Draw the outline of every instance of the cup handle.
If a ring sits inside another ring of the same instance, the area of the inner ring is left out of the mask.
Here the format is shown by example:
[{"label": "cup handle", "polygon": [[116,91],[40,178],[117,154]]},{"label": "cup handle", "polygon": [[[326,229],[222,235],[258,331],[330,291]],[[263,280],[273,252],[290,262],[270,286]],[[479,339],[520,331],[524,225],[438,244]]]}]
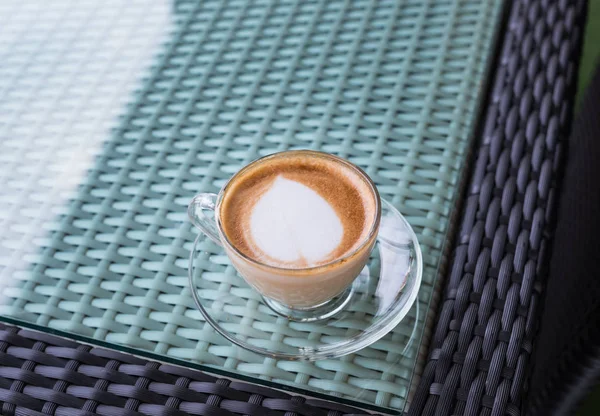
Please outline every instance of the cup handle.
[{"label": "cup handle", "polygon": [[[190,203],[188,207],[188,216],[192,224],[199,229],[215,243],[222,247],[219,235],[214,213],[216,205],[217,195],[213,193],[202,193],[195,196]],[[207,215],[205,211],[210,211],[213,215]]]}]

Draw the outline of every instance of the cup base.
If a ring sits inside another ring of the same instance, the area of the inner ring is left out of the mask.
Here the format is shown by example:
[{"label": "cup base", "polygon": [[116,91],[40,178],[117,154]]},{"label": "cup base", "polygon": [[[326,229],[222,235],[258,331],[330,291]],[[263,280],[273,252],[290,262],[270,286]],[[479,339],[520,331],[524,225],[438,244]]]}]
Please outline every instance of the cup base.
[{"label": "cup base", "polygon": [[340,294],[329,300],[319,305],[308,308],[299,309],[297,308],[292,308],[272,299],[262,296],[263,300],[268,307],[278,314],[292,321],[301,322],[311,322],[323,320],[333,316],[342,310],[350,301],[355,291],[353,291],[353,285],[346,289]]}]

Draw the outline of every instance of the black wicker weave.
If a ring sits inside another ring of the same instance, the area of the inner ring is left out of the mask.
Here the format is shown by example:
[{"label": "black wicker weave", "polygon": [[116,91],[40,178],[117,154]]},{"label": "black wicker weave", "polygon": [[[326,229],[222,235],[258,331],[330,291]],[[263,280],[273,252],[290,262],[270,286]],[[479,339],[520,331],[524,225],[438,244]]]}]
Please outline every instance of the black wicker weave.
[{"label": "black wicker weave", "polygon": [[78,416],[98,415],[115,416],[163,415],[170,416],[202,415],[215,416],[249,415],[254,416],[338,416],[366,413],[348,406],[291,395],[261,386],[214,377],[201,372],[145,360],[115,351],[91,347],[54,336],[0,324],[0,414],[31,416],[45,415]]},{"label": "black wicker weave", "polygon": [[600,106],[600,67],[598,67],[573,128],[568,147],[568,155],[560,199],[557,228],[555,234],[540,331],[533,359],[528,408],[530,414],[555,415],[574,414],[577,405],[594,384],[600,382],[600,272],[598,266],[600,247],[598,240],[600,233],[600,120],[597,113]]},{"label": "black wicker weave", "polygon": [[512,4],[507,31],[495,75],[494,85],[485,117],[484,129],[461,218],[461,224],[431,346],[429,359],[409,411],[409,415],[520,415],[530,360],[537,331],[551,239],[565,137],[569,132],[586,5],[585,1],[518,0]]}]

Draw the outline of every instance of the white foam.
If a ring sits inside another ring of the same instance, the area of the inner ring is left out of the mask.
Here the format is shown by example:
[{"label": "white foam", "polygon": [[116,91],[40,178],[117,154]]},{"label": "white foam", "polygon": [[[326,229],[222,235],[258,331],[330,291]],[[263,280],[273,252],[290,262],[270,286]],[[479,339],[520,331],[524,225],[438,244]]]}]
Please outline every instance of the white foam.
[{"label": "white foam", "polygon": [[271,188],[264,193],[255,205],[250,218],[250,230],[252,240],[264,254],[283,263],[292,263],[305,259],[311,266],[323,260],[340,244],[343,236],[343,226],[335,211],[323,197],[309,187],[298,182],[279,176],[273,182]]}]

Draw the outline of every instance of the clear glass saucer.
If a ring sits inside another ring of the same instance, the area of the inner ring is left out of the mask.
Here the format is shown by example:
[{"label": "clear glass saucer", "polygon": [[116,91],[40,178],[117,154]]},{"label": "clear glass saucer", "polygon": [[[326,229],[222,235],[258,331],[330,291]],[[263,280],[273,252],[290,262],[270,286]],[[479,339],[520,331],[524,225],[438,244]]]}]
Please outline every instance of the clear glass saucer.
[{"label": "clear glass saucer", "polygon": [[382,200],[382,216],[377,241],[368,263],[347,291],[340,296],[339,306],[330,317],[316,321],[300,321],[288,319],[281,310],[276,312],[236,271],[223,250],[202,233],[196,238],[190,256],[188,277],[194,301],[205,319],[217,331],[232,343],[256,353],[279,359],[310,361],[341,356],[355,352],[370,345],[385,335],[403,320],[415,302],[422,278],[422,255],[416,236],[407,221],[389,202]]}]

